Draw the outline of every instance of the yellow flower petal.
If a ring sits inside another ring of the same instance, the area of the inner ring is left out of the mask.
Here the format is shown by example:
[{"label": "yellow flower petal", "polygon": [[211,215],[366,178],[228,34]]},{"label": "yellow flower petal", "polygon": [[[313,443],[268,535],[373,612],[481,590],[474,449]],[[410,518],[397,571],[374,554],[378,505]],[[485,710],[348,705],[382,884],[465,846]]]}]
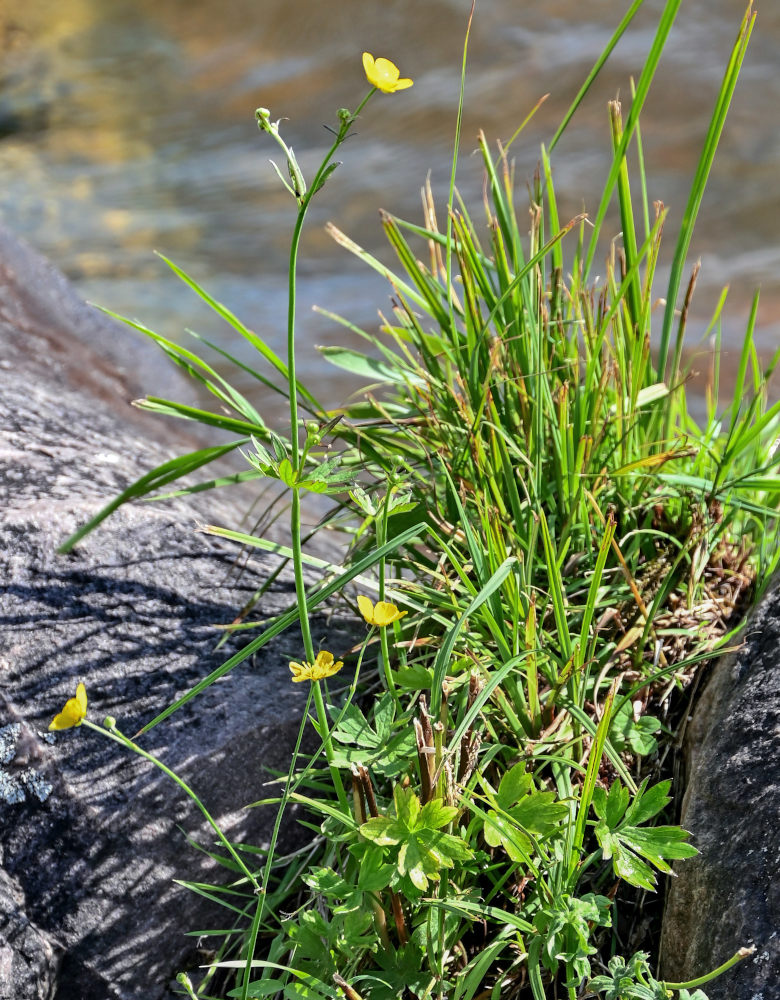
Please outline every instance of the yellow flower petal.
[{"label": "yellow flower petal", "polygon": [[292,673],[292,681],[298,683],[306,680],[313,681],[318,681],[333,675],[343,667],[343,661],[335,661],[332,654],[322,650],[315,659],[314,665],[304,661],[302,663],[290,662],[289,666]]},{"label": "yellow flower petal", "polygon": [[374,609],[374,618],[377,626],[383,627],[388,625],[404,616],[408,612],[404,611],[399,611],[398,607],[392,603],[380,601],[376,605]]},{"label": "yellow flower petal", "polygon": [[385,93],[392,93],[398,90],[407,88],[413,85],[413,81],[407,78],[399,79],[399,71],[397,66],[389,60],[381,57],[376,59],[369,53],[364,52],[362,57],[364,70],[369,83],[373,86]]},{"label": "yellow flower petal", "polygon": [[311,678],[311,665],[304,663],[291,662],[288,664],[293,675],[291,679],[293,682],[298,683]]},{"label": "yellow flower petal", "polygon": [[367,623],[379,627],[385,627],[406,615],[407,611],[401,611],[393,603],[381,601],[375,605],[365,596],[359,595],[357,599],[360,611]]},{"label": "yellow flower petal", "polygon": [[357,600],[359,609],[366,622],[372,626],[374,623],[374,605],[368,598],[362,595],[358,595]]},{"label": "yellow flower petal", "polygon": [[339,671],[343,666],[343,661],[335,661],[333,654],[322,650],[317,656],[312,668],[312,677],[316,680],[322,679],[333,675]]},{"label": "yellow flower petal", "polygon": [[64,730],[81,724],[87,713],[87,697],[84,683],[79,683],[75,697],[68,700],[60,713],[57,714],[48,727],[50,731]]}]

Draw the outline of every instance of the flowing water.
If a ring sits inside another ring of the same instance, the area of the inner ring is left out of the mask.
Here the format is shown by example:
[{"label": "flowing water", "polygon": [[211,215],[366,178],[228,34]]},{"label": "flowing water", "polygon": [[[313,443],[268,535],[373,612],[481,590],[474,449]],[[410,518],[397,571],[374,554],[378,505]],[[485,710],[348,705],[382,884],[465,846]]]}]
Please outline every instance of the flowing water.
[{"label": "flowing water", "polygon": [[[334,406],[355,387],[353,380],[319,360],[317,343],[349,343],[351,334],[310,310],[315,303],[372,330],[389,299],[385,283],[329,240],[323,226],[330,219],[362,245],[389,261],[377,209],[419,220],[419,190],[429,172],[437,195],[446,196],[468,0],[342,0],[328,5],[317,0],[0,0],[0,205],[3,221],[58,264],[86,297],[179,340],[188,326],[251,362],[251,351],[168,271],[153,250],[169,255],[283,354],[286,299],[286,255],[295,208],[267,161],[277,152],[255,125],[254,108],[267,106],[310,174],[330,142],[322,123],[334,123],[336,108],[356,105],[367,90],[359,55],[364,49],[393,58],[415,86],[394,96],[376,95],[342,154],[343,164],[313,204],[301,254],[299,372]],[[690,329],[693,343],[703,334],[723,284],[731,284],[723,321],[726,371],[734,367],[755,286],[762,286],[757,340],[764,357],[780,343],[780,9],[775,0],[758,0],[758,22],[705,199],[690,259],[703,263]],[[471,42],[459,187],[468,204],[480,209],[482,174],[473,151],[477,130],[506,141],[544,93],[551,96],[512,148],[520,178],[531,177],[540,153],[626,8],[629,0],[478,0]],[[642,122],[651,196],[672,209],[665,233],[668,259],[724,67],[744,8],[743,0],[684,0]],[[663,3],[648,0],[555,152],[554,171],[562,218],[595,208],[608,162],[609,136],[606,101],[628,90],[643,65]],[[272,419],[279,403],[260,399]]]}]

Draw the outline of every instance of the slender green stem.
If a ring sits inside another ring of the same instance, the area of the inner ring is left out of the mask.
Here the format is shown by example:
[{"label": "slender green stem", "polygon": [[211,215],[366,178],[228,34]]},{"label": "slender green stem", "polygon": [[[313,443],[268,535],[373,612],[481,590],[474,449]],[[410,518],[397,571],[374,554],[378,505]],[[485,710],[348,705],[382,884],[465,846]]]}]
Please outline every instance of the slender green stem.
[{"label": "slender green stem", "polygon": [[[379,628],[382,663],[386,686],[392,697],[398,710],[400,711],[400,700],[396,686],[392,676],[390,661],[389,643],[387,633],[387,627]],[[389,514],[389,507],[391,491],[389,482],[382,508],[381,516],[377,521],[376,527],[377,533],[377,539],[379,547],[385,544],[387,537],[387,521]],[[379,586],[379,592],[378,596],[380,601],[385,601],[386,579],[386,560],[383,555],[378,562]]]},{"label": "slender green stem", "polygon": [[734,955],[719,967],[707,974],[694,980],[680,983],[670,982],[664,982],[664,987],[668,989],[678,990],[694,988],[705,984],[715,979],[742,960],[755,952],[755,947],[749,948],[742,947]]},{"label": "slender green stem", "polygon": [[84,718],[82,724],[111,739],[149,761],[175,782],[196,805],[215,832],[221,842],[253,887],[256,892],[260,892],[260,887],[255,877],[222,832],[217,822],[211,815],[195,792],[187,783],[155,756],[142,748],[119,730],[114,722],[109,726],[100,726]]},{"label": "slender green stem", "polygon": [[337,768],[333,762],[333,749],[329,726],[320,681],[314,681],[312,685],[316,709],[321,731],[321,736],[333,783],[340,805],[345,812],[349,813],[349,805],[343,782]]},{"label": "slender green stem", "polygon": [[372,88],[353,114],[343,117],[334,141],[316,173],[310,187],[301,198],[291,241],[288,271],[288,312],[287,321],[288,375],[292,453],[291,460],[295,474],[300,471],[298,467],[300,448],[298,437],[298,408],[295,351],[295,331],[297,288],[297,266],[301,235],[308,207],[323,182],[325,174],[338,148],[346,139],[352,124],[377,89]]},{"label": "slender green stem", "polygon": [[301,505],[300,490],[294,486],[292,490],[291,515],[291,534],[293,557],[293,565],[300,624],[302,633],[306,660],[313,664],[315,656],[308,614],[307,598],[303,573],[303,558],[301,536]]},{"label": "slender green stem", "polygon": [[241,991],[238,1000],[247,1000],[253,971],[252,962],[256,947],[257,939],[265,905],[265,891],[258,894],[255,903],[255,911],[245,946],[245,953],[246,959],[242,974]]},{"label": "slender green stem", "polygon": [[[298,421],[298,393],[296,373],[295,332],[297,296],[297,268],[301,237],[306,214],[312,199],[322,185],[337,149],[344,142],[355,119],[377,89],[373,87],[360,104],[354,114],[340,113],[340,126],[334,141],[316,173],[310,187],[299,198],[299,207],[291,240],[288,273],[287,355],[290,418],[291,462],[295,479],[299,479],[302,473]],[[291,527],[294,573],[300,624],[306,660],[314,664],[315,656],[308,614],[307,598],[303,573],[303,559],[301,537],[301,510],[300,489],[294,485],[292,492]],[[315,702],[327,759],[340,805],[346,810],[348,805],[342,781],[333,763],[333,753],[327,717],[319,683],[314,683]]]}]

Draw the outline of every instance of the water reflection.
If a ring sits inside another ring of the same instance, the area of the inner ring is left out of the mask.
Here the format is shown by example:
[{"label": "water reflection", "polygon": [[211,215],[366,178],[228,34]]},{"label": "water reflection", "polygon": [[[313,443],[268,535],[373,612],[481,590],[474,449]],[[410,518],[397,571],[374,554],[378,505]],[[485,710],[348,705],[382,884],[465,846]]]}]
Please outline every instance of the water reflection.
[{"label": "water reflection", "polygon": [[[305,2],[234,0],[229,4],[175,0],[63,0],[56,4],[8,0],[0,6],[0,36],[4,52],[0,98],[0,199],[4,220],[59,264],[88,298],[135,317],[174,338],[188,325],[250,357],[151,253],[154,248],[175,259],[281,351],[286,295],[286,254],[293,207],[266,161],[274,152],[254,124],[253,110],[259,103],[290,119],[284,128],[304,167],[316,165],[329,138],[322,128],[340,105],[355,105],[365,91],[359,56],[363,48],[393,57],[416,86],[398,97],[377,97],[344,153],[344,163],[312,210],[302,258],[302,376],[324,380],[313,344],[346,341],[347,334],[305,308],[316,302],[370,328],[388,299],[386,285],[331,244],[322,226],[330,218],[364,246],[387,257],[376,209],[419,219],[419,188],[430,170],[435,191],[446,191],[462,42],[469,0]],[[763,285],[758,341],[765,353],[780,343],[780,243],[775,220],[780,216],[780,72],[780,10],[763,7],[710,184],[691,256],[704,259],[691,329],[702,333],[722,283],[733,284],[723,324],[727,346],[738,347],[754,285]],[[468,202],[479,204],[482,179],[477,161],[469,155],[477,129],[505,140],[544,92],[551,97],[514,149],[520,178],[533,173],[540,141],[547,141],[625,7],[610,0],[549,0],[544,4],[519,4],[514,0],[478,1],[472,40],[460,188]],[[653,197],[672,207],[665,247],[671,248],[724,64],[743,11],[742,0],[690,0],[683,4],[644,118],[644,140]],[[558,149],[555,170],[562,216],[595,207],[609,142],[605,104],[640,71],[663,3],[649,0]],[[331,373],[323,397],[336,404],[352,386],[338,372]]]}]

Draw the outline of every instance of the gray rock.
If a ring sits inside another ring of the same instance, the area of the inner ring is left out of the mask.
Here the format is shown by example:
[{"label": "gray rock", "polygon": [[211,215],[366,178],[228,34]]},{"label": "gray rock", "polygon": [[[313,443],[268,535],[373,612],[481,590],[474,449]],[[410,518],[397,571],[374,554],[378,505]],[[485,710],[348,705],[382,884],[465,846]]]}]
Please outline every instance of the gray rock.
[{"label": "gray rock", "polygon": [[30,998],[34,1000],[47,1000],[54,995],[56,980],[62,956],[62,949],[58,942],[33,925],[25,914],[24,894],[17,883],[0,869],[0,998]]},{"label": "gray rock", "polygon": [[745,646],[715,663],[687,734],[687,784],[680,823],[691,832],[701,855],[674,866],[678,877],[672,881],[664,919],[662,943],[662,973],[669,982],[687,981],[720,965],[741,947],[755,946],[755,953],[704,988],[711,1000],[776,1000],[780,995],[780,668],[780,575],[776,577],[743,632]]},{"label": "gray rock", "polygon": [[[187,391],[186,379],[177,376],[172,366],[161,362],[161,354],[142,338],[81,301],[64,276],[52,265],[4,227],[0,226],[0,360],[5,368],[17,372],[20,384],[41,380],[70,392],[80,392],[107,408],[117,416],[125,409],[119,403],[145,394],[173,388],[175,392]],[[123,412],[123,419],[136,419]]]},{"label": "gray rock", "polygon": [[[170,454],[149,441],[148,423],[124,402],[141,389],[132,384],[141,361],[125,376],[100,357],[112,337],[114,354],[124,350],[111,323],[77,303],[61,276],[0,233],[0,706],[0,1000],[46,997],[58,1000],[158,999],[167,996],[173,975],[204,960],[188,931],[231,925],[232,915],[174,883],[173,879],[225,882],[225,872],[187,844],[186,835],[211,848],[215,837],[185,795],[159,771],[85,727],[50,735],[45,728],[81,679],[86,684],[94,722],[111,713],[129,736],[236,651],[235,643],[215,652],[219,624],[229,623],[277,564],[271,556],[238,560],[238,549],[197,531],[199,521],[237,525],[241,509],[208,493],[186,502],[125,505],[69,556],[56,556],[55,547],[117,492]],[[290,683],[287,661],[300,656],[300,636],[293,630],[283,635],[140,740],[193,786],[231,839],[250,844],[266,842],[275,812],[242,807],[270,793],[263,785],[275,770],[287,770],[307,692]],[[285,571],[265,594],[251,617],[263,620],[294,603],[292,575]],[[352,643],[338,623],[314,617],[315,640],[340,654]],[[28,283],[35,274],[51,278],[32,292]]]}]

